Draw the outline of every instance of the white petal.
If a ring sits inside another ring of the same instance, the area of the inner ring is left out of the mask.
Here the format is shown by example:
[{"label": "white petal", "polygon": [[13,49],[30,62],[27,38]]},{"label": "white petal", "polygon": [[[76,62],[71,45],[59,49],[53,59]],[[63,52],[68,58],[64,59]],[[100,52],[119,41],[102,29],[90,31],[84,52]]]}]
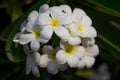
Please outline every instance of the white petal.
[{"label": "white petal", "polygon": [[48,9],[49,9],[49,5],[48,4],[44,4],[40,7],[39,12],[39,13],[43,13],[44,12]]},{"label": "white petal", "polygon": [[21,24],[20,27],[19,31],[20,29],[21,33],[24,29],[22,29],[26,26],[27,22],[25,19]]},{"label": "white petal", "polygon": [[66,15],[62,16],[60,20],[58,21],[60,21],[60,25],[68,25],[72,23],[72,15],[70,14],[64,14]]},{"label": "white petal", "polygon": [[19,38],[21,34],[22,33],[17,33],[13,39],[13,40],[15,43],[19,43]]},{"label": "white petal", "polygon": [[81,10],[83,9],[76,8],[73,10],[73,14],[78,15],[82,15],[80,16],[85,15],[86,15],[85,11]]},{"label": "white petal", "polygon": [[55,7],[50,7],[49,10],[50,15],[51,13],[52,18],[60,18],[58,17],[62,16],[62,9],[60,7],[54,6]]},{"label": "white petal", "polygon": [[32,68],[32,72],[35,76],[40,77],[39,71],[37,67],[38,66],[35,66]]},{"label": "white petal", "polygon": [[87,15],[83,15],[82,18],[82,23],[81,21],[82,26],[91,26],[92,25],[92,21]]},{"label": "white petal", "polygon": [[37,31],[41,32],[41,28],[42,29],[39,25],[35,24],[34,23],[33,30],[34,32]]},{"label": "white petal", "polygon": [[71,56],[69,57],[68,55],[67,60],[67,62],[70,67],[72,68],[73,67],[77,67],[77,65],[79,61],[79,59],[75,56]]},{"label": "white petal", "polygon": [[20,41],[19,39],[20,44],[24,45],[35,39],[33,34],[21,34],[20,37]]},{"label": "white petal", "polygon": [[31,71],[31,67],[27,66],[26,69],[26,74],[28,75]]},{"label": "white petal", "polygon": [[27,53],[26,65],[27,66],[29,66],[29,63],[31,63],[30,55],[28,54]]},{"label": "white petal", "polygon": [[27,20],[30,21],[35,21],[36,20],[38,16],[38,12],[36,11],[32,11],[28,16]]},{"label": "white petal", "polygon": [[67,5],[61,5],[60,8],[66,13],[72,13],[72,12],[71,8]]},{"label": "white petal", "polygon": [[30,73],[32,68],[34,65],[34,64],[31,60],[30,55],[27,55],[26,66],[26,74],[29,74]]},{"label": "white petal", "polygon": [[34,54],[34,62],[38,65],[40,62],[40,53],[36,52],[32,54]]},{"label": "white petal", "polygon": [[44,26],[44,27],[41,31],[41,35],[44,39],[48,40],[52,37],[53,31],[53,29],[49,26]]},{"label": "white petal", "polygon": [[43,53],[48,54],[52,53],[54,51],[53,47],[49,45],[45,45],[42,49]]},{"label": "white petal", "polygon": [[96,31],[94,27],[91,27],[87,28],[87,30],[83,33],[88,37],[93,38],[97,36],[97,35]]},{"label": "white petal", "polygon": [[85,56],[84,59],[85,63],[87,68],[90,68],[94,63],[95,62],[95,58],[93,57]]},{"label": "white petal", "polygon": [[68,67],[68,65],[66,64],[59,64],[59,70],[61,71],[65,71]]},{"label": "white petal", "polygon": [[86,14],[82,9],[76,8],[73,10],[73,22],[77,23],[75,24],[80,24],[81,23],[81,19],[83,15],[87,15]]},{"label": "white petal", "polygon": [[58,71],[58,64],[56,62],[52,61],[48,64],[47,68],[48,72],[49,73],[56,74]]},{"label": "white petal", "polygon": [[69,26],[70,32],[73,36],[75,36],[79,34],[77,27],[77,25],[76,24],[72,24]]},{"label": "white petal", "polygon": [[97,56],[99,53],[99,49],[97,45],[93,45],[93,46],[87,48],[87,55],[92,56]]},{"label": "white petal", "polygon": [[38,51],[40,47],[40,43],[36,40],[33,40],[30,44],[30,48],[34,51]]},{"label": "white petal", "polygon": [[82,58],[79,62],[77,67],[81,69],[84,68],[85,64],[85,62]]},{"label": "white petal", "polygon": [[34,22],[35,21],[28,21],[26,25],[24,30],[22,30],[23,33],[26,29],[28,32],[33,32]]},{"label": "white petal", "polygon": [[70,38],[70,35],[67,29],[63,27],[59,27],[55,29],[55,32],[57,36],[61,38],[61,39],[66,41],[67,40]]},{"label": "white petal", "polygon": [[65,64],[66,62],[66,58],[65,51],[61,50],[59,50],[56,54],[56,58],[58,63],[61,64]]},{"label": "white petal", "polygon": [[45,25],[49,25],[51,20],[50,15],[49,17],[49,13],[44,13],[40,14],[40,15],[37,20],[37,23],[40,25],[44,26]]},{"label": "white petal", "polygon": [[31,53],[27,54],[27,57],[26,66],[28,66],[32,68],[35,64],[34,62],[34,58],[33,54],[29,54]]},{"label": "white petal", "polygon": [[38,40],[40,42],[44,44],[48,42],[50,40],[47,40],[43,38],[42,39],[42,35]]},{"label": "white petal", "polygon": [[27,59],[26,64],[26,74],[29,74],[31,71],[31,65],[29,65],[30,63],[29,59]]},{"label": "white petal", "polygon": [[78,37],[71,37],[68,42],[69,44],[73,45],[77,45],[81,43],[81,39]]},{"label": "white petal", "polygon": [[75,47],[75,53],[76,57],[81,58],[85,55],[85,48],[82,46],[79,46]]},{"label": "white petal", "polygon": [[47,67],[49,62],[50,62],[50,60],[48,56],[48,54],[43,54],[42,56],[41,54],[40,60],[40,64],[39,62],[40,67]]}]

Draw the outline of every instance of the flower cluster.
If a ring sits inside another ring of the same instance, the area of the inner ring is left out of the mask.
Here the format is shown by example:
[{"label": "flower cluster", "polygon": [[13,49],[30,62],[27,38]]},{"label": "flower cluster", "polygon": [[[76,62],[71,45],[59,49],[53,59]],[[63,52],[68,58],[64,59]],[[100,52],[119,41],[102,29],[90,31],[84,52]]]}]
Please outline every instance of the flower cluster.
[{"label": "flower cluster", "polygon": [[50,7],[46,4],[45,4],[40,7],[39,11],[33,11],[29,14],[27,18],[22,24],[20,28],[20,32],[16,34],[13,40],[16,43],[18,43],[22,45],[24,50],[27,55],[26,64],[26,74],[28,74],[31,72],[35,75],[39,77],[40,76],[38,67],[46,68],[48,72],[48,73],[55,74],[59,71],[57,70],[64,71],[69,67],[73,68],[77,68],[81,69],[85,67],[88,68],[89,68],[94,64],[95,60],[95,56],[97,56],[99,52],[98,46],[95,43],[95,37],[97,36],[95,28],[92,25],[92,21],[82,9],[76,8],[73,10],[67,5],[63,5]]}]

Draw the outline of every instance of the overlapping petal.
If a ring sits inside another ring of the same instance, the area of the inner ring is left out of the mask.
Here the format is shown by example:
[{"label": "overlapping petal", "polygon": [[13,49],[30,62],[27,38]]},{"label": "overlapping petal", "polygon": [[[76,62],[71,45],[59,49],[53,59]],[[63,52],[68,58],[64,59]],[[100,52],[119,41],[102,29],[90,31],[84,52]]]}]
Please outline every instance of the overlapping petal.
[{"label": "overlapping petal", "polygon": [[69,44],[74,45],[79,45],[81,43],[81,39],[78,37],[71,37],[68,41]]},{"label": "overlapping petal", "polygon": [[37,66],[33,66],[35,67],[32,67],[32,72],[35,76],[40,77],[39,70]]},{"label": "overlapping petal", "polygon": [[35,51],[39,50],[40,46],[40,44],[37,40],[33,40],[30,44],[31,49],[34,51]]},{"label": "overlapping petal", "polygon": [[51,24],[50,23],[51,19],[49,13],[43,13],[38,17],[37,22],[38,24],[43,26]]},{"label": "overlapping petal", "polygon": [[78,62],[79,62],[79,59],[75,56],[70,56],[72,57],[67,57],[67,61],[68,65],[72,68],[72,67],[76,67]]},{"label": "overlapping petal", "polygon": [[40,7],[39,12],[40,13],[46,12],[49,8],[49,5],[48,4],[44,4]]},{"label": "overlapping petal", "polygon": [[47,68],[48,72],[54,74],[56,74],[58,71],[58,66],[56,62],[52,61],[48,64]]},{"label": "overlapping petal", "polygon": [[39,14],[37,11],[32,11],[28,16],[27,20],[30,21],[35,21],[37,18]]},{"label": "overlapping petal", "polygon": [[42,56],[41,54],[40,60],[40,64],[39,62],[40,67],[47,67],[48,63],[50,62],[50,58],[49,58],[48,54],[43,54]]},{"label": "overlapping petal", "polygon": [[69,14],[67,13],[72,13],[72,12],[71,8],[67,5],[60,5],[60,8],[64,11],[62,12]]},{"label": "overlapping petal", "polygon": [[82,60],[84,60],[86,67],[89,68],[94,64],[95,60],[95,58],[93,57],[87,56]]},{"label": "overlapping petal", "polygon": [[44,39],[49,40],[51,39],[53,33],[53,29],[52,28],[48,26],[44,26],[44,27],[41,31],[41,35]]},{"label": "overlapping petal", "polygon": [[34,38],[33,34],[21,34],[19,39],[19,43],[23,45],[28,43],[33,40],[34,40]]},{"label": "overlapping petal", "polygon": [[89,26],[88,27],[92,25],[92,21],[87,15],[83,15],[81,18],[81,25],[83,26],[87,26],[85,27]]},{"label": "overlapping petal", "polygon": [[56,35],[60,37],[61,39],[66,41],[67,40],[70,38],[70,35],[67,29],[61,26],[62,27],[59,27],[56,29],[55,30]]},{"label": "overlapping petal", "polygon": [[61,51],[58,51],[56,55],[57,61],[59,64],[65,64],[67,60],[66,58],[68,57],[65,55],[65,51],[63,50],[59,50]]},{"label": "overlapping petal", "polygon": [[54,6],[55,7],[50,7],[48,11],[48,13],[50,13],[52,18],[58,18],[58,20],[61,15],[62,17],[62,9],[60,7]]},{"label": "overlapping petal", "polygon": [[99,53],[99,49],[97,45],[93,45],[93,46],[87,48],[87,49],[88,54],[86,55],[93,56],[97,56]]}]

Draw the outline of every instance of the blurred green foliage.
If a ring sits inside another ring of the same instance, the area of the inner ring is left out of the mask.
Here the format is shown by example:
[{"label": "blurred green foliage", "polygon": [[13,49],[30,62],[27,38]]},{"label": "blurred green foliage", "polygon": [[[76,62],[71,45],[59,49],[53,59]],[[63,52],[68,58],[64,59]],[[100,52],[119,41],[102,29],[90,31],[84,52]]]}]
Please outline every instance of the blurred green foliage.
[{"label": "blurred green foliage", "polygon": [[8,79],[17,80],[39,80],[39,79],[34,76],[31,74],[27,76],[25,74],[25,60],[26,56],[22,50],[22,48],[19,44],[16,48],[12,40],[14,36],[19,30],[19,28],[24,19],[26,19],[26,18],[30,11],[34,10],[38,10],[41,5],[45,3],[49,4],[50,6],[63,4],[67,4],[71,6],[72,8],[77,7],[82,8],[91,18],[93,22],[93,25],[96,29],[98,33],[98,37],[96,38],[96,42],[99,46],[100,50],[100,54],[101,55],[97,56],[95,65],[92,68],[88,69],[79,70],[73,69],[68,69],[68,70],[64,72],[60,72],[56,75],[49,75],[45,69],[40,69],[41,73],[41,77],[40,80],[85,80],[91,76],[93,75],[96,70],[101,64],[105,62],[109,67],[110,73],[112,74],[111,79],[112,80],[119,80],[120,68],[120,9],[119,0],[1,0],[0,3],[0,23],[1,21],[0,28],[0,69],[1,67],[0,74],[0,80],[10,80]]}]

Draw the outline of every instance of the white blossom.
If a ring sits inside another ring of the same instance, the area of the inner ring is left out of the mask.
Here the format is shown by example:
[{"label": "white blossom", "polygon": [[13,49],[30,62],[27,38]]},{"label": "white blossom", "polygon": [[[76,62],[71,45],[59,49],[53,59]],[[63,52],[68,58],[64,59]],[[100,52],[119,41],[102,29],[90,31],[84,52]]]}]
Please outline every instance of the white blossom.
[{"label": "white blossom", "polygon": [[28,47],[29,46],[24,46],[24,50],[27,55],[26,64],[26,74],[29,74],[31,71],[35,76],[40,77],[39,71],[38,67],[40,59],[40,54],[37,52],[35,52],[31,53],[31,52]]},{"label": "white blossom", "polygon": [[[25,45],[29,43],[30,41],[30,46],[33,51],[37,51],[40,47],[40,43],[39,42],[43,43],[47,43],[48,42],[50,38],[46,38],[48,39],[44,38],[44,34],[42,34],[43,30],[43,29],[40,28],[35,22],[37,18],[38,17],[37,12],[34,11],[30,13],[28,17],[28,23],[27,21],[26,25],[23,26],[21,32],[19,33],[15,36],[13,41],[18,42],[23,45]],[[48,33],[47,35],[49,35]]]},{"label": "white blossom", "polygon": [[86,37],[84,38],[88,37],[92,38],[96,37],[96,30],[95,30],[93,26],[92,28],[92,21],[91,20],[86,14],[83,10],[76,8],[73,10],[72,21],[73,19],[73,24],[69,25],[71,26],[69,27],[73,34],[74,35],[82,37]]},{"label": "white blossom", "polygon": [[[20,27],[20,32],[17,33],[13,39],[14,42],[18,44],[23,45],[24,52],[25,52],[27,56],[26,63],[26,74],[29,74],[31,71],[35,76],[40,77],[39,71],[39,67],[46,68],[48,72],[48,73],[55,74],[60,70],[61,71],[65,71],[68,67],[73,68],[82,68],[86,67],[89,68],[94,64],[95,60],[95,55],[96,57],[99,53],[99,50],[97,45],[95,43],[95,38],[97,35],[97,33],[95,29],[92,25],[92,21],[90,18],[82,9],[76,8],[72,10],[70,7],[70,6],[64,4],[64,5],[50,7],[48,4],[43,4],[39,9],[39,11],[31,11],[26,20],[24,20]],[[58,45],[57,46],[57,47],[54,46]]]},{"label": "white blossom", "polygon": [[[41,14],[38,18],[37,23],[40,23],[38,24],[42,26],[40,27],[42,27],[44,31],[42,33],[44,34],[45,38],[46,38],[50,37],[51,39],[53,32],[55,32],[57,36],[64,40],[68,39],[70,35],[69,36],[68,30],[63,26],[71,23],[71,21],[70,17],[69,17],[65,14],[63,14],[62,9],[58,7],[54,6],[54,7],[49,8],[47,12],[46,10],[46,12]],[[49,36],[46,35],[49,34]]]},{"label": "white blossom", "polygon": [[[45,45],[42,50],[44,52],[42,53],[46,53],[42,56],[41,57],[40,66],[47,67],[48,72],[54,74],[56,74],[58,71],[59,70],[63,71],[67,69],[68,65],[67,67],[67,64],[58,64],[58,62],[56,60],[56,53],[58,50],[58,48],[54,49],[53,47],[49,45]],[[44,62],[44,60],[45,60],[45,61]]]},{"label": "white blossom", "polygon": [[63,48],[59,50],[56,54],[57,61],[59,64],[63,64],[67,63],[70,67],[76,67],[79,61],[79,58],[82,58],[84,54],[85,50],[83,46],[78,46],[80,45],[74,46],[73,46],[67,43],[61,43],[61,48]]},{"label": "white blossom", "polygon": [[78,64],[78,67],[81,68],[85,67],[85,65],[88,69],[89,68],[94,64],[95,60],[95,56],[97,56],[99,52],[98,46],[96,45],[94,45],[86,48],[84,56],[81,58]]}]

